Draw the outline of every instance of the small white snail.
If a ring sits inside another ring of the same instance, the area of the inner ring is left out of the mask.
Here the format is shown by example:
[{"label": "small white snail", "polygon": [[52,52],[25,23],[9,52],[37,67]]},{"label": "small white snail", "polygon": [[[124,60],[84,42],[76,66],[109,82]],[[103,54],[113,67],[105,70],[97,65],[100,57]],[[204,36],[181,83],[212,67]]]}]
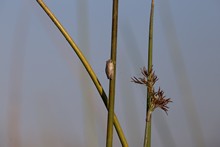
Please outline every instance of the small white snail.
[{"label": "small white snail", "polygon": [[114,65],[112,60],[110,59],[106,61],[106,65],[105,70],[107,77],[107,78],[112,80],[114,75]]}]

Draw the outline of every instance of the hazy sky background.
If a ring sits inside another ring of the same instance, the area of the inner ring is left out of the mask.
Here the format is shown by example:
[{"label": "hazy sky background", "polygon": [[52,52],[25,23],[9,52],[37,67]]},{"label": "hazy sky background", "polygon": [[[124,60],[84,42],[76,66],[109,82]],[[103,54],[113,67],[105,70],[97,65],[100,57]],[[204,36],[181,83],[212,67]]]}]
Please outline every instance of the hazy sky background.
[{"label": "hazy sky background", "polygon": [[[0,97],[0,147],[9,147],[13,146],[20,147],[75,147],[96,146],[101,147],[105,146],[107,119],[107,111],[96,89],[76,55],[59,31],[35,0],[9,1],[1,0],[0,9]],[[163,1],[155,0],[154,39],[154,47],[153,60],[154,68],[159,79],[157,86],[164,90],[167,97],[171,97],[173,101],[169,106],[168,116],[162,111],[158,109],[153,114],[152,137],[152,147],[218,147],[220,143],[219,87],[220,79],[219,51],[220,43],[220,2],[216,0],[183,0],[171,0]],[[146,87],[130,82],[132,76],[141,76],[140,68],[147,65],[148,31],[150,4],[150,0],[133,1],[129,0],[119,0],[119,9],[118,41],[117,62],[117,78],[115,108],[116,113],[129,143],[130,147],[136,147],[143,146],[144,129],[145,125],[146,93]],[[45,0],[45,2],[69,33],[87,58],[105,90],[108,94],[108,82],[104,70],[106,61],[110,56],[112,1],[90,0]],[[114,147],[121,146],[116,133],[114,133]]]}]

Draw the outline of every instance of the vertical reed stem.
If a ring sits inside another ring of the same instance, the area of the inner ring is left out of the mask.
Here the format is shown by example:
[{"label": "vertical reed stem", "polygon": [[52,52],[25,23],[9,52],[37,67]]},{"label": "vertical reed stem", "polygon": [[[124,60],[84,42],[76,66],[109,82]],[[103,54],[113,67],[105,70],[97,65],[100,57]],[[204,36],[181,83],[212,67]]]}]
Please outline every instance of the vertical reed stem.
[{"label": "vertical reed stem", "polygon": [[[56,26],[60,31],[77,55],[81,61],[88,73],[101,97],[105,105],[107,110],[109,110],[109,101],[106,94],[104,90],[95,73],[85,57],[79,48],[71,37],[62,25],[42,0],[36,0],[45,12],[50,18],[54,23]],[[114,121],[114,125],[120,140],[123,147],[128,147],[128,145],[127,141],[125,137],[122,129],[116,115],[115,114],[113,115]]]},{"label": "vertical reed stem", "polygon": [[[151,102],[151,97],[149,93],[149,91],[147,88],[147,101],[146,118],[147,116],[146,120],[145,133],[144,143],[144,147],[151,147],[151,120],[152,116],[150,108]],[[153,55],[153,25],[154,9],[154,0],[152,0],[151,5],[150,17],[149,32],[149,37],[148,54],[148,71],[150,71],[152,67]]]},{"label": "vertical reed stem", "polygon": [[113,0],[112,20],[112,30],[111,47],[111,60],[113,61],[114,67],[114,75],[112,79],[110,79],[109,88],[109,106],[108,117],[107,128],[107,132],[106,147],[112,147],[113,139],[113,126],[114,108],[115,94],[115,90],[116,72],[116,64],[117,46],[117,36],[118,18],[118,0]]}]

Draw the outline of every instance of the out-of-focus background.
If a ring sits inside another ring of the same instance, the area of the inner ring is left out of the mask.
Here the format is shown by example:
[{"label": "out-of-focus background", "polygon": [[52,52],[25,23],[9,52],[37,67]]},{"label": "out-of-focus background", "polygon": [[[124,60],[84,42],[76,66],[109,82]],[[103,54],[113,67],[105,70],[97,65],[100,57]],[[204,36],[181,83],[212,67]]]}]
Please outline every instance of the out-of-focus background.
[{"label": "out-of-focus background", "polygon": [[[0,9],[0,17],[1,21],[0,28],[0,147],[105,147],[107,116],[107,111],[98,93],[78,58],[59,31],[35,0],[8,1],[1,0]],[[220,48],[220,2],[216,0],[155,0],[154,39],[154,47],[153,60],[154,68],[159,79],[157,86],[163,89],[167,97],[171,97],[173,102],[169,106],[168,116],[162,111],[158,109],[153,113],[152,136],[152,147],[218,147],[220,143],[220,123],[219,106],[220,100],[219,96],[220,70],[219,66]],[[130,0],[119,0],[119,15],[117,67],[117,78],[115,110],[128,141],[130,147],[139,147],[143,145],[143,140],[145,123],[146,95],[146,87],[132,83],[130,78],[134,76],[141,77],[140,68],[147,65],[148,31],[150,5],[151,1],[142,0],[138,1]],[[87,58],[98,77],[107,94],[108,92],[108,82],[104,70],[106,61],[110,56],[112,1],[92,0],[55,0],[51,1],[45,0],[45,2],[67,30]],[[120,143],[116,133],[114,133],[114,147],[121,147]]]}]

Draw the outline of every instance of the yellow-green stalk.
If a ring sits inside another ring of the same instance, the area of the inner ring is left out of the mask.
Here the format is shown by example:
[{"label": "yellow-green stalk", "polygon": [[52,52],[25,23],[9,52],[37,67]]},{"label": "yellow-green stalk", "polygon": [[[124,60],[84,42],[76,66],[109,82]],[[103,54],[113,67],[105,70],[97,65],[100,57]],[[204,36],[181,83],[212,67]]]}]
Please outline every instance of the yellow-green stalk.
[{"label": "yellow-green stalk", "polygon": [[117,36],[118,18],[118,0],[113,0],[112,17],[112,30],[111,47],[111,59],[113,63],[114,67],[114,74],[112,79],[110,79],[109,88],[109,108],[108,115],[107,128],[107,132],[106,147],[112,147],[113,139],[113,123],[114,109],[115,93],[116,69],[116,64],[117,46]]},{"label": "yellow-green stalk", "polygon": [[[109,107],[109,102],[105,92],[96,75],[90,65],[81,51],[70,36],[58,20],[46,5],[42,0],[37,0],[37,1],[42,8],[54,23],[57,27],[68,42],[79,58],[84,66],[93,82],[97,89],[108,111]],[[128,147],[128,144],[121,127],[119,123],[116,115],[115,114],[113,115],[114,121],[114,125],[117,132],[120,140],[123,147]]]},{"label": "yellow-green stalk", "polygon": [[[151,121],[152,115],[151,117],[152,111],[151,109],[150,111],[151,100],[151,98],[148,87],[147,90],[147,100],[146,119],[145,133],[144,142],[144,147],[151,147]],[[151,4],[150,19],[149,30],[149,34],[148,51],[148,71],[150,71],[152,67],[153,55],[153,26],[154,10],[154,0],[152,0]]]}]

